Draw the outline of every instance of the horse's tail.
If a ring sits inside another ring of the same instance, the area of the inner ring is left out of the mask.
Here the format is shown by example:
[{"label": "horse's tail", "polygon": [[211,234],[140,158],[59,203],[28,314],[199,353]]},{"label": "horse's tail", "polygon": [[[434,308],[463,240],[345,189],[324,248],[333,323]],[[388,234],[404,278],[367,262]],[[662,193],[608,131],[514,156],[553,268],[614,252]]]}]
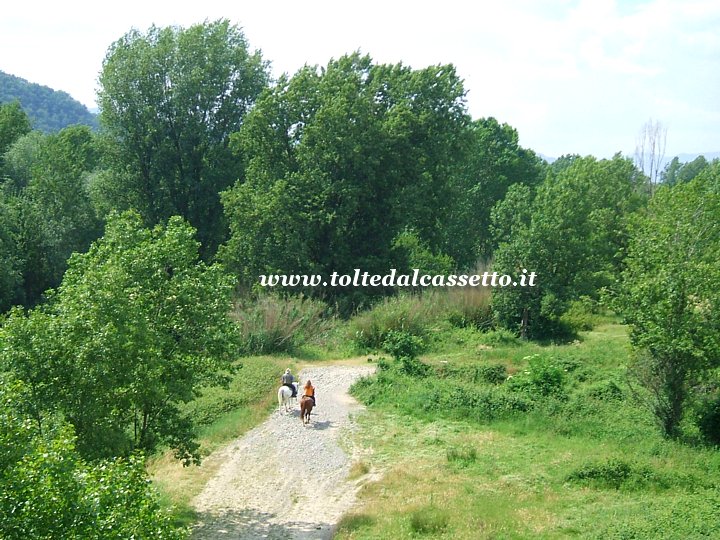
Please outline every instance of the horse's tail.
[{"label": "horse's tail", "polygon": [[279,408],[281,408],[283,404],[283,387],[281,386],[278,391],[277,398],[278,396],[278,404]]}]

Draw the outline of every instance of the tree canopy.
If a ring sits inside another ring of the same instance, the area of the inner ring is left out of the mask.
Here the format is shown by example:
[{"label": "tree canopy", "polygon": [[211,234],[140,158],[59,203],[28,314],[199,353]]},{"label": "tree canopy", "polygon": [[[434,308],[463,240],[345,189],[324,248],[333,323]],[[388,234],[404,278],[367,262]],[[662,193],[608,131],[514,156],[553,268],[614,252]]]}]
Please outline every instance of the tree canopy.
[{"label": "tree canopy", "polygon": [[73,426],[78,437],[78,449],[89,458],[126,455],[136,449],[153,450],[161,441],[171,445],[184,460],[198,459],[192,418],[183,417],[177,405],[194,398],[200,384],[221,383],[234,353],[235,328],[229,317],[231,282],[218,265],[208,266],[198,260],[198,245],[192,229],[179,218],[172,218],[166,227],[143,229],[136,213],[111,216],[104,236],[85,254],[74,254],[62,283],[47,303],[26,314],[14,309],[0,330],[0,340],[5,344],[0,354],[0,365],[28,384],[34,395],[34,416],[41,424],[43,416],[58,409]]},{"label": "tree canopy", "polygon": [[631,341],[640,354],[637,370],[642,381],[653,393],[655,414],[665,433],[672,436],[677,435],[692,382],[700,374],[720,365],[720,251],[720,163],[714,163],[691,181],[659,189],[645,213],[636,220],[629,248],[618,307],[632,326]]},{"label": "tree canopy", "polygon": [[357,267],[377,274],[401,263],[401,254],[393,252],[393,240],[406,226],[414,229],[433,251],[442,247],[441,224],[448,220],[451,201],[448,178],[455,173],[463,153],[469,119],[465,110],[464,89],[452,66],[436,66],[416,71],[402,65],[376,65],[369,57],[355,53],[330,62],[325,68],[306,67],[290,78],[285,78],[261,96],[233,141],[233,148],[246,162],[246,181],[237,183],[222,196],[232,235],[221,256],[247,283],[268,272],[313,273],[348,272]]},{"label": "tree canopy", "polygon": [[175,214],[182,216],[196,228],[205,253],[212,254],[225,237],[219,193],[244,175],[239,161],[231,155],[228,145],[230,135],[241,127],[246,114],[268,81],[267,67],[259,52],[250,51],[242,31],[225,20],[192,25],[188,28],[152,26],[145,34],[134,29],[111,45],[103,64],[98,95],[102,125],[110,140],[108,144],[112,174],[94,178],[101,185],[95,191],[106,196],[106,206],[116,209],[134,208],[139,211],[148,225],[160,224]]}]

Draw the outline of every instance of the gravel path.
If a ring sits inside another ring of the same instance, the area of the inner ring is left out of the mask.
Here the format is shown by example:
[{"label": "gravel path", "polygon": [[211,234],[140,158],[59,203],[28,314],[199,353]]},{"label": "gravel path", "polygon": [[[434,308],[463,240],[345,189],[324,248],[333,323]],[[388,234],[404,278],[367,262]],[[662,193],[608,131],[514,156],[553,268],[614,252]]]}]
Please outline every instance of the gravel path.
[{"label": "gravel path", "polygon": [[343,451],[338,443],[352,428],[351,413],[361,410],[361,405],[348,395],[348,388],[357,378],[372,373],[374,366],[326,366],[308,368],[300,373],[301,386],[309,378],[317,390],[318,407],[313,410],[310,426],[302,426],[297,404],[292,413],[276,411],[263,423],[213,456],[223,462],[218,471],[193,503],[201,519],[193,533],[193,539],[291,539],[300,540],[331,539],[336,521],[354,504],[357,488],[356,483],[347,480],[352,458]]}]

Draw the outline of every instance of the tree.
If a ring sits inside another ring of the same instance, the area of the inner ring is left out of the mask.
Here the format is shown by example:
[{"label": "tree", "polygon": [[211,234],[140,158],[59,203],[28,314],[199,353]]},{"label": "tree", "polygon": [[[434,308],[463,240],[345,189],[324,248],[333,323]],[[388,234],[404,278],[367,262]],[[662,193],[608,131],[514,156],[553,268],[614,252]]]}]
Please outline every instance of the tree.
[{"label": "tree", "polygon": [[0,104],[0,179],[4,171],[4,161],[2,157],[9,147],[19,138],[27,133],[31,131],[30,121],[17,100],[9,103]]},{"label": "tree", "polygon": [[559,320],[571,301],[583,296],[598,297],[600,289],[613,286],[622,268],[622,253],[627,241],[627,216],[645,203],[643,177],[630,161],[617,155],[611,160],[598,161],[591,157],[575,159],[556,174],[551,172],[533,197],[529,188],[519,186],[509,190],[507,198],[493,209],[493,227],[499,247],[496,251],[493,270],[519,276],[523,269],[537,273],[537,285],[533,287],[508,287],[494,291],[493,308],[500,324],[515,330],[528,337],[549,337],[566,332]]},{"label": "tree", "polygon": [[[401,255],[394,250],[394,240],[405,228],[414,230],[430,251],[442,254],[442,226],[448,220],[452,197],[448,179],[459,166],[468,126],[463,87],[452,66],[436,66],[417,71],[401,65],[374,65],[369,57],[355,53],[330,62],[326,68],[306,67],[289,79],[283,77],[273,89],[265,92],[233,140],[233,147],[246,161],[246,182],[238,182],[222,196],[232,235],[220,254],[223,260],[250,285],[263,273],[351,273],[355,267],[371,273],[383,273],[401,263]],[[327,294],[349,297],[360,292],[333,290]]]},{"label": "tree", "polygon": [[635,164],[650,180],[650,187],[656,186],[659,183],[662,165],[665,157],[665,153],[667,137],[667,128],[658,121],[654,121],[651,119],[643,125],[637,139],[635,154]]},{"label": "tree", "polygon": [[163,222],[173,215],[183,216],[196,228],[205,254],[210,256],[225,237],[219,193],[244,175],[239,161],[228,149],[229,135],[240,128],[246,114],[268,81],[267,67],[259,52],[250,52],[243,33],[225,19],[191,26],[186,29],[174,27],[158,28],[153,26],[145,34],[133,29],[111,46],[104,61],[100,79],[99,101],[101,122],[110,138],[112,189],[98,191],[110,198],[101,205],[119,209],[132,207],[138,210],[149,226]]},{"label": "tree", "polygon": [[651,393],[653,410],[664,433],[669,436],[677,436],[692,382],[707,370],[720,364],[720,269],[717,263],[720,258],[720,164],[714,163],[692,181],[659,189],[646,212],[635,223],[617,305],[632,328],[631,341],[639,355],[633,370]]},{"label": "tree", "polygon": [[46,138],[41,131],[32,131],[20,137],[7,149],[2,159],[4,163],[4,170],[6,177],[10,179],[14,185],[20,188],[24,188],[29,182],[32,176],[32,170],[36,165]]},{"label": "tree", "polygon": [[72,428],[59,421],[43,431],[23,411],[23,405],[28,398],[21,382],[4,377],[0,386],[0,515],[0,537],[10,540],[66,538],[96,540],[135,538],[180,539],[186,536],[171,525],[169,517],[160,510],[157,497],[149,484],[142,460],[136,457],[93,463],[88,463],[77,454]]},{"label": "tree", "polygon": [[690,181],[703,171],[709,164],[704,156],[700,155],[690,162],[680,164],[678,156],[673,158],[666,166],[662,172],[661,177],[661,183],[672,186],[678,183]]},{"label": "tree", "polygon": [[23,274],[24,260],[22,251],[19,244],[20,226],[19,214],[16,200],[5,186],[0,186],[0,313],[4,312],[12,305],[18,302],[22,297]]},{"label": "tree", "polygon": [[160,443],[168,443],[185,462],[198,458],[193,419],[182,415],[179,405],[196,397],[200,385],[224,382],[222,371],[229,369],[235,349],[236,329],[228,317],[232,282],[218,265],[208,266],[198,261],[198,247],[192,228],[178,218],[172,218],[166,227],[142,229],[139,214],[110,215],[104,237],[93,244],[87,254],[74,254],[61,285],[46,304],[25,315],[19,310],[12,311],[0,332],[0,339],[5,345],[0,355],[0,365],[28,381],[35,397],[35,417],[40,425],[43,415],[58,409],[73,426],[78,437],[77,447],[85,457],[105,457],[131,454],[135,449],[152,450]]},{"label": "tree", "polygon": [[443,250],[454,258],[460,268],[472,268],[480,259],[488,260],[496,246],[490,233],[491,211],[494,205],[505,197],[509,187],[518,184],[537,186],[545,175],[540,160],[532,151],[519,146],[517,131],[507,124],[501,124],[493,117],[473,121],[468,130],[467,153],[460,173],[450,179],[454,188],[452,214],[445,227],[446,233]]}]

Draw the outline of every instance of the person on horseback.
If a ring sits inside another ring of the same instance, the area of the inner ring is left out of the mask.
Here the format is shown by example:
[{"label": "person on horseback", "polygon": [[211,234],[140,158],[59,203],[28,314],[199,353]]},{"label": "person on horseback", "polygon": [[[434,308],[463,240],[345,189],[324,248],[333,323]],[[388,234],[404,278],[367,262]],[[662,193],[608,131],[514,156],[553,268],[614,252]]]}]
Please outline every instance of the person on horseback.
[{"label": "person on horseback", "polygon": [[302,397],[308,397],[312,398],[314,407],[317,407],[317,405],[315,393],[315,389],[312,385],[311,381],[309,380],[305,383],[304,389],[304,393]]},{"label": "person on horseback", "polygon": [[297,397],[297,387],[293,384],[294,378],[291,373],[290,368],[287,368],[285,372],[282,376],[282,385],[286,386],[291,389],[293,398]]}]

